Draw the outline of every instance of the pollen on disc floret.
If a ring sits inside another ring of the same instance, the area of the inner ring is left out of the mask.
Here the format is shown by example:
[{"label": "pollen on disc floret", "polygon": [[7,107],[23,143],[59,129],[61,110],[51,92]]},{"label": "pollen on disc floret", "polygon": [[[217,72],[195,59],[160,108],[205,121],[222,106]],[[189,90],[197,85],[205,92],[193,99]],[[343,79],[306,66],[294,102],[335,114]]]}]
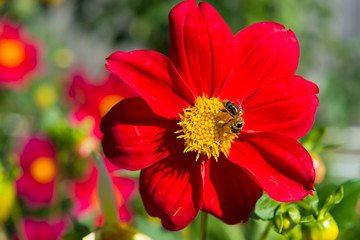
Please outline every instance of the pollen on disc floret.
[{"label": "pollen on disc floret", "polygon": [[183,114],[179,114],[181,120],[177,123],[183,128],[175,132],[176,134],[181,133],[177,138],[183,138],[185,147],[184,152],[197,152],[196,161],[201,154],[205,155],[209,158],[214,157],[216,162],[221,152],[227,156],[228,156],[230,148],[234,138],[238,137],[237,134],[233,133],[227,123],[232,120],[232,116],[225,111],[222,103],[216,98],[207,98],[204,96],[198,97],[194,105],[183,110]]}]

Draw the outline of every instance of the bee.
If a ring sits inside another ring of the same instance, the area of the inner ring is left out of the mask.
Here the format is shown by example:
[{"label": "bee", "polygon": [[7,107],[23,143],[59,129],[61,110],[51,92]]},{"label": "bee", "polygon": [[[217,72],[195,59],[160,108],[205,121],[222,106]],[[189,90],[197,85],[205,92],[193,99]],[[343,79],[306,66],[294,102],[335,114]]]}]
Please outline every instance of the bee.
[{"label": "bee", "polygon": [[243,119],[239,116],[242,114],[240,107],[233,102],[228,100],[224,100],[222,103],[225,108],[223,111],[228,113],[228,114],[232,116],[232,119],[231,119],[226,123],[223,125],[230,124],[230,128],[232,132],[233,133],[238,134],[240,133],[244,123]]}]

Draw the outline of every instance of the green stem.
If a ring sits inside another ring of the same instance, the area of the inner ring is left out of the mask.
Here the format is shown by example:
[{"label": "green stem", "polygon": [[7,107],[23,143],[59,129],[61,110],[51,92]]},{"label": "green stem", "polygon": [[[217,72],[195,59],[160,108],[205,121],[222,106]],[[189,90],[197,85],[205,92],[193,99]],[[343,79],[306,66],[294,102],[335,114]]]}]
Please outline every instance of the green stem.
[{"label": "green stem", "polygon": [[200,240],[206,240],[207,224],[207,222],[208,214],[204,212],[201,212],[201,216],[200,229]]},{"label": "green stem", "polygon": [[266,227],[263,233],[260,238],[260,240],[266,240],[267,237],[269,233],[273,223],[274,222],[270,221],[269,222]]},{"label": "green stem", "polygon": [[182,230],[181,231],[182,238],[180,239],[184,240],[188,240],[192,239],[190,237],[190,225],[188,226]]},{"label": "green stem", "polygon": [[108,173],[102,160],[98,154],[92,151],[92,155],[95,161],[99,171],[98,188],[98,195],[103,214],[104,214],[104,226],[113,226],[119,223],[119,219],[116,202],[112,182]]}]

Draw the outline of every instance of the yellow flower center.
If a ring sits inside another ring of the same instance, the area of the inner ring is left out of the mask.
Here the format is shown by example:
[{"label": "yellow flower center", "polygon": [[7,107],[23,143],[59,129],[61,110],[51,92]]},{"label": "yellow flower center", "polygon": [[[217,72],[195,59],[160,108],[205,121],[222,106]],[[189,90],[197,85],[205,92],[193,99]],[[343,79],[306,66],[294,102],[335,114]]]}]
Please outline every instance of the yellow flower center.
[{"label": "yellow flower center", "polygon": [[198,160],[200,154],[206,155],[208,158],[213,157],[217,160],[221,152],[226,156],[228,156],[231,143],[238,137],[238,133],[233,132],[231,126],[237,120],[243,121],[240,116],[234,116],[227,111],[222,102],[213,97],[208,99],[204,96],[202,97],[198,97],[193,107],[189,107],[183,110],[183,114],[180,114],[180,121],[178,124],[183,128],[175,133],[182,133],[177,138],[183,138],[185,147],[184,152],[191,152],[189,151],[197,152],[196,160]]},{"label": "yellow flower center", "polygon": [[121,96],[117,95],[109,95],[104,98],[103,99],[100,103],[99,108],[99,112],[102,117],[116,104],[123,99]]},{"label": "yellow flower center", "polygon": [[41,157],[39,158],[38,158],[31,164],[30,169],[31,174],[34,179],[40,183],[44,184],[49,182],[53,180],[55,176],[56,168],[53,160],[49,158],[45,157]]},{"label": "yellow flower center", "polygon": [[16,40],[8,39],[4,39],[0,40],[0,65],[2,65],[6,67],[15,67],[19,65],[24,61],[25,57],[25,49],[23,45],[23,44]]}]

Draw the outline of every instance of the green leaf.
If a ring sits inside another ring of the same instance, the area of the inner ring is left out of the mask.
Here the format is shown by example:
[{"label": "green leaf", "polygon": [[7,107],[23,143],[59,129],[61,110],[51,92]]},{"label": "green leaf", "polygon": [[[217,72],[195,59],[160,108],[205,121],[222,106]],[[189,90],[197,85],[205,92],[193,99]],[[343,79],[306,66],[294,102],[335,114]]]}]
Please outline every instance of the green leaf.
[{"label": "green leaf", "polygon": [[349,227],[356,221],[357,217],[358,214],[356,210],[356,206],[360,196],[360,179],[356,179],[358,180],[351,180],[343,184],[344,192],[344,196],[342,200],[338,205],[334,206],[332,210],[330,212],[334,218],[340,228],[345,228]]},{"label": "green leaf", "polygon": [[263,193],[262,197],[259,199],[255,206],[254,212],[260,219],[265,220],[270,220],[274,218],[274,213],[277,208],[280,204],[280,203],[272,199],[265,193]]},{"label": "green leaf", "polygon": [[308,216],[303,216],[300,221],[300,223],[305,223],[314,222],[315,220],[313,215],[306,215]]},{"label": "green leaf", "polygon": [[337,204],[341,202],[344,196],[344,190],[343,186],[340,186],[338,190],[334,193],[334,203]]},{"label": "green leaf", "polygon": [[329,211],[337,204],[340,203],[343,198],[344,194],[343,186],[340,186],[337,190],[331,193],[326,199],[320,211],[320,215],[319,213],[318,219],[320,219],[324,218]]}]

